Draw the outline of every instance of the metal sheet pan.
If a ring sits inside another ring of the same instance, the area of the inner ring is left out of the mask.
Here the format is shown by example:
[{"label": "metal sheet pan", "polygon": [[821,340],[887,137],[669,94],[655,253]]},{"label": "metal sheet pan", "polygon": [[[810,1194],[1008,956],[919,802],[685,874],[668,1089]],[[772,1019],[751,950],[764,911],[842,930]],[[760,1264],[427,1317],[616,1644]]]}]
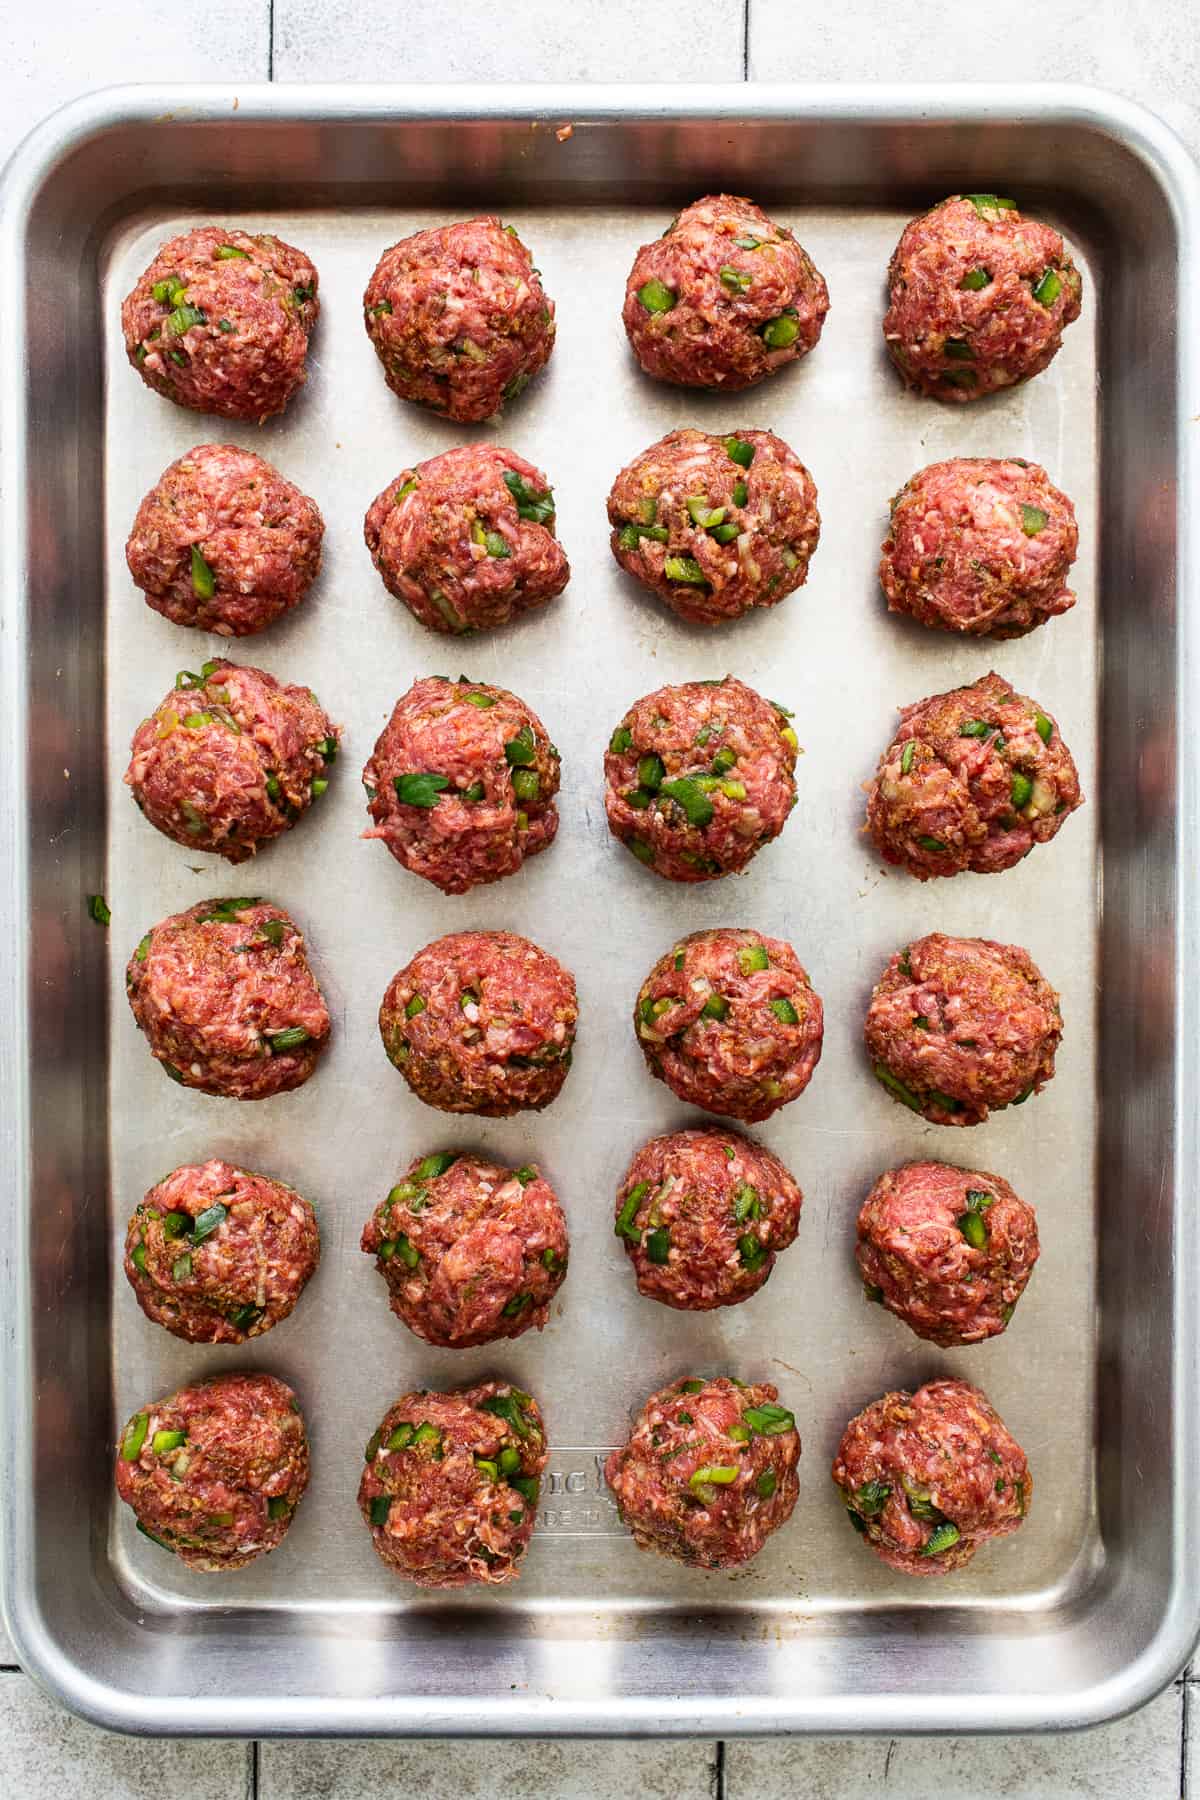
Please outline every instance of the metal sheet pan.
[{"label": "metal sheet pan", "polygon": [[[1177,1671],[1196,1631],[1194,983],[1193,954],[1195,565],[1184,441],[1197,400],[1196,191],[1192,166],[1157,120],[1091,92],[980,90],[188,90],[102,94],[49,122],[8,172],[0,245],[5,382],[5,746],[13,808],[3,819],[10,928],[4,951],[6,1611],[23,1661],[81,1713],[131,1730],[317,1734],[1019,1729],[1087,1723],[1136,1704]],[[121,549],[138,499],[174,455],[214,437],[253,444],[319,500],[328,524],[326,572],[300,612],[233,654],[314,686],[346,730],[343,760],[317,815],[236,875],[145,827],[119,786],[131,731],[176,674],[221,647],[151,615],[129,583]],[[638,1299],[611,1233],[611,1194],[635,1145],[690,1116],[644,1074],[627,1018],[642,973],[679,934],[712,923],[752,924],[793,941],[827,1004],[826,1053],[808,1094],[760,1130],[807,1192],[800,1235],[763,1293],[742,1308],[687,1318]],[[447,901],[365,843],[358,771],[395,698],[415,677],[465,660],[471,675],[509,684],[539,710],[564,754],[563,826],[555,847],[509,883]],[[1053,844],[1004,877],[921,886],[882,870],[859,834],[861,792],[899,704],[991,668],[1054,708],[1090,799]],[[773,426],[814,470],[824,529],[807,587],[772,612],[711,635],[664,617],[611,564],[603,502],[615,470],[663,431],[684,423]],[[1048,373],[1020,391],[968,409],[942,409],[901,393],[879,347],[883,268],[905,218],[946,191],[1001,186],[1063,228],[1085,272],[1086,309]],[[497,1369],[539,1393],[554,1445],[541,1522],[520,1584],[488,1595],[417,1595],[379,1566],[353,1506],[363,1441],[395,1394]],[[123,961],[150,922],[207,894],[265,892],[305,927],[337,1033],[317,1078],[296,1095],[242,1107],[174,1089],[153,1069],[122,996]],[[574,1242],[571,1273],[545,1334],[462,1355],[427,1350],[393,1320],[357,1237],[367,1213],[409,1155],[456,1141],[543,1163],[563,1194]],[[654,685],[729,670],[796,709],[801,801],[784,834],[741,878],[683,892],[648,875],[607,837],[600,752],[624,706]],[[194,1576],[141,1540],[111,1496],[107,1446],[129,1410],[184,1378],[237,1363],[274,1369],[298,1385],[314,1439],[314,1484],[283,1549],[234,1578]],[[794,228],[829,280],[834,307],[817,353],[742,398],[675,393],[642,380],[625,348],[618,307],[631,254],[689,196],[718,186],[752,193]],[[279,232],[315,257],[324,299],[309,388],[261,432],[179,412],[142,389],[123,363],[118,302],[163,236],[212,215]],[[428,222],[487,207],[521,227],[558,305],[559,343],[548,374],[491,431],[459,429],[401,406],[385,389],[361,326],[360,291],[381,247]],[[886,617],[873,579],[889,496],[916,466],[949,454],[1021,454],[1044,463],[1080,511],[1079,606],[1025,642],[954,644]],[[1024,943],[1062,992],[1067,1032],[1056,1081],[1034,1104],[957,1135],[914,1121],[875,1088],[859,1048],[869,987],[895,944],[935,927]],[[576,970],[583,1028],[564,1096],[543,1116],[455,1125],[416,1103],[382,1057],[374,1015],[387,978],[423,941],[464,924],[524,929]],[[471,435],[507,441],[550,472],[574,577],[564,599],[513,629],[462,645],[434,642],[381,589],[360,539],[364,508],[398,467]],[[640,1555],[617,1526],[595,1460],[649,1390],[677,1373],[718,1368],[779,1383],[805,1439],[795,1519],[737,1576],[705,1575]],[[908,1584],[861,1551],[827,1479],[844,1420],[879,1391],[956,1372],[983,1384],[1032,1459],[1038,1498],[1025,1529],[946,1583]],[[221,1153],[292,1180],[319,1207],[324,1263],[293,1319],[236,1357],[181,1345],[140,1317],[118,1269],[124,1218],[147,1185],[176,1162]],[[919,1154],[996,1169],[1040,1207],[1044,1257],[1011,1331],[998,1343],[941,1355],[859,1300],[851,1253],[856,1206],[877,1172]],[[114,911],[107,938],[85,919],[83,895],[101,889]]]}]

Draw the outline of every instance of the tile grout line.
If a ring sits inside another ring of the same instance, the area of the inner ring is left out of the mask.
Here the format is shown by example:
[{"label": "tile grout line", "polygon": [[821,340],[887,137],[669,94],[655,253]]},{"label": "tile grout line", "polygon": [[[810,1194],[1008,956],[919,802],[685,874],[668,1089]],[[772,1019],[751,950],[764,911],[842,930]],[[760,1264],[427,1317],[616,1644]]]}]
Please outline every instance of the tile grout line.
[{"label": "tile grout line", "polygon": [[742,81],[749,81],[750,45],[750,19],[752,0],[743,0],[743,32],[742,55]]},{"label": "tile grout line", "polygon": [[268,81],[274,81],[275,33],[275,0],[268,0]]},{"label": "tile grout line", "polygon": [[248,1800],[258,1800],[260,1789],[260,1745],[258,1740],[253,1740],[250,1746]]},{"label": "tile grout line", "polygon": [[713,1800],[727,1800],[726,1749],[724,1740],[718,1740],[715,1747],[715,1757],[713,1767],[712,1792]]},{"label": "tile grout line", "polygon": [[1187,1761],[1189,1734],[1191,1697],[1189,1689],[1190,1685],[1185,1678],[1182,1684],[1182,1699],[1180,1733],[1180,1767],[1179,1786],[1180,1800],[1187,1800]]}]

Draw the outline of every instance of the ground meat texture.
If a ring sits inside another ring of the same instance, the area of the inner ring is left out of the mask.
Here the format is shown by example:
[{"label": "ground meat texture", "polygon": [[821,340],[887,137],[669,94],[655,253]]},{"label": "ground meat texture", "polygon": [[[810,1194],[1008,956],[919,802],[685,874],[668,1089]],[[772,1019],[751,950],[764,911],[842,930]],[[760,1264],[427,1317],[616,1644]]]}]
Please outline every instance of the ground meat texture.
[{"label": "ground meat texture", "polygon": [[888,269],[889,307],[882,326],[887,350],[908,386],[942,400],[965,402],[1029,379],[1047,367],[1060,347],[1063,329],[1080,315],[1082,281],[1060,235],[1048,226],[1023,217],[1012,200],[991,195],[953,196],[906,225]]},{"label": "ground meat texture", "polygon": [[798,746],[788,712],[730,675],[719,681],[700,681],[659,689],[635,703],[613,733],[605,759],[606,811],[610,830],[644,864],[668,879],[692,883],[742,871],[762,845],[780,834],[796,799],[794,772]]},{"label": "ground meat texture", "polygon": [[797,1466],[802,1448],[792,1412],[778,1404],[778,1390],[771,1384],[746,1385],[724,1376],[713,1379],[692,1378],[674,1382],[648,1398],[625,1445],[611,1454],[604,1470],[623,1520],[640,1548],[708,1569],[733,1568],[748,1561],[790,1516],[798,1495]]},{"label": "ground meat texture", "polygon": [[157,924],[141,940],[126,969],[126,986],[131,1008],[156,1060],[174,1081],[206,1093],[241,1100],[262,1099],[300,1086],[312,1075],[330,1032],[330,1016],[308,963],[302,934],[287,914],[272,903],[249,897],[206,900]]},{"label": "ground meat texture", "polygon": [[946,1379],[929,1382],[914,1393],[899,1391],[886,1394],[849,1421],[831,1471],[854,1527],[880,1559],[899,1572],[921,1576],[946,1574],[967,1564],[985,1541],[1017,1530],[1029,1510],[1033,1485],[1026,1458],[983,1393],[964,1380]]},{"label": "ground meat texture", "polygon": [[265,1333],[291,1313],[320,1259],[318,1224],[311,1204],[283,1183],[214,1158],[203,1165],[181,1166],[149,1190],[128,1223],[124,1257],[124,1271],[146,1316],[187,1342],[240,1343]]},{"label": "ground meat texture", "polygon": [[357,1502],[379,1556],[396,1574],[424,1588],[454,1588],[476,1583],[498,1585],[515,1579],[533,1533],[547,1448],[540,1408],[530,1395],[503,1382],[491,1381],[448,1393],[422,1391],[405,1394],[392,1406],[367,1444]]},{"label": "ground meat texture", "polygon": [[1050,1081],[1063,1028],[1058,996],[1024,949],[983,939],[956,938],[935,933],[918,939],[893,956],[873,992],[866,1020],[865,1040],[876,1078],[893,1097],[934,1124],[965,1126],[983,1123],[992,1111],[1023,1102]]},{"label": "ground meat texture", "polygon": [[978,1342],[1004,1332],[1040,1254],[1035,1212],[999,1176],[933,1162],[919,1162],[885,1172],[873,1187],[858,1215],[856,1257],[867,1297],[884,1305],[923,1339],[947,1348]]},{"label": "ground meat texture", "polygon": [[826,283],[790,230],[773,222],[757,205],[741,197],[718,195],[699,199],[678,215],[661,237],[638,250],[626,287],[622,319],[635,355],[646,374],[678,385],[738,391],[812,351],[819,338],[830,303]]},{"label": "ground meat texture", "polygon": [[361,1250],[373,1256],[387,1285],[392,1311],[421,1339],[444,1348],[465,1348],[519,1336],[530,1328],[542,1329],[548,1320],[550,1303],[565,1277],[568,1258],[568,1231],[555,1191],[533,1164],[509,1170],[465,1153],[438,1152],[416,1160],[373,1214],[362,1233]]},{"label": "ground meat texture", "polygon": [[1035,701],[1014,691],[1007,681],[992,672],[970,686],[929,698],[902,710],[895,738],[884,753],[868,792],[867,827],[882,857],[922,880],[969,871],[986,875],[1011,868],[1040,843],[1049,842],[1083,800],[1076,767],[1055,720]]},{"label": "ground meat texture", "polygon": [[373,825],[363,836],[380,839],[401,865],[452,895],[515,873],[526,859],[545,849],[555,838],[559,821],[555,801],[560,779],[560,756],[535,712],[508,690],[484,683],[438,676],[419,680],[399,700],[362,773]]},{"label": "ground meat texture", "polygon": [[490,419],[506,401],[516,398],[548,361],[555,339],[554,306],[545,293],[530,254],[512,226],[503,226],[497,217],[488,216],[416,233],[383,252],[363,295],[364,321],[391,390],[400,397],[466,423]]},{"label": "ground meat texture", "polygon": [[128,359],[149,387],[184,408],[257,423],[283,411],[306,377],[307,346],[319,312],[317,270],[302,252],[278,238],[208,225],[166,241],[122,305],[122,328]]},{"label": "ground meat texture", "polygon": [[749,929],[719,928],[692,933],[660,958],[641,987],[634,1011],[634,1026],[649,1070],[686,1103],[750,1122],[761,1122],[804,1091],[820,1058],[823,1038],[823,1007],[791,945]]},{"label": "ground meat texture", "polygon": [[134,1510],[139,1530],[194,1569],[211,1572],[237,1569],[276,1548],[286,1534],[309,1481],[309,1449],[303,1420],[294,1392],[280,1379],[261,1373],[233,1373],[195,1383],[143,1408],[129,1420],[118,1444],[115,1466],[118,1496]]},{"label": "ground meat texture", "polygon": [[523,937],[505,931],[467,931],[445,936],[426,946],[392,979],[380,1007],[379,1025],[387,1055],[419,1098],[442,1111],[498,1118],[547,1106],[559,1093],[570,1065],[578,1012],[575,979],[557,960]]}]

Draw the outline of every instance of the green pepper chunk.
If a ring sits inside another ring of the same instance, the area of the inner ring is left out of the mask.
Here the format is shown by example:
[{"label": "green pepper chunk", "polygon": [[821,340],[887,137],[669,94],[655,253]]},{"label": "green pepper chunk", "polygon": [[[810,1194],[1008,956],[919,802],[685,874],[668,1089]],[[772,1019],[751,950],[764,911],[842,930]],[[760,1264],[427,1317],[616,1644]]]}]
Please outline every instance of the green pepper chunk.
[{"label": "green pepper chunk", "polygon": [[690,496],[686,502],[687,511],[693,523],[706,530],[721,525],[724,518],[726,509],[722,506],[714,507],[710,506],[705,496]]},{"label": "green pepper chunk", "polygon": [[183,1445],[186,1440],[186,1433],[181,1430],[174,1430],[164,1429],[154,1433],[152,1441],[152,1448],[155,1455],[164,1456]]},{"label": "green pepper chunk", "polygon": [[249,252],[232,245],[224,244],[217,247],[214,253],[214,260],[249,259]]},{"label": "green pepper chunk", "polygon": [[709,586],[708,581],[698,561],[692,556],[668,555],[664,562],[664,574],[668,580],[688,585]]},{"label": "green pepper chunk", "polygon": [[721,283],[729,292],[736,295],[745,292],[752,284],[753,276],[729,266],[722,266],[718,272]]},{"label": "green pepper chunk", "polygon": [[185,1252],[175,1260],[172,1269],[172,1279],[176,1282],[182,1282],[190,1279],[193,1272],[193,1262],[190,1252]]},{"label": "green pepper chunk", "polygon": [[395,1252],[410,1270],[417,1268],[420,1262],[420,1257],[419,1253],[405,1234],[401,1233],[397,1235],[395,1242]]},{"label": "green pepper chunk", "polygon": [[768,349],[774,350],[786,348],[794,343],[800,332],[799,319],[794,308],[785,308],[781,314],[767,322],[759,331]]},{"label": "green pepper chunk", "polygon": [[192,588],[197,597],[203,599],[211,599],[215,593],[216,581],[214,572],[197,546],[193,544],[190,551]]},{"label": "green pepper chunk", "polygon": [[644,1247],[647,1258],[650,1263],[661,1266],[668,1262],[670,1246],[670,1234],[666,1228],[659,1227],[649,1232],[644,1241]]},{"label": "green pepper chunk", "polygon": [[706,999],[701,1009],[701,1017],[720,1021],[725,1019],[729,1010],[729,1002],[725,997],[717,993],[711,993]]},{"label": "green pepper chunk", "polygon": [[400,803],[429,810],[436,806],[440,795],[450,784],[449,776],[432,772],[410,772],[393,778],[393,785]]},{"label": "green pepper chunk", "polygon": [[505,744],[505,757],[509,767],[521,767],[533,764],[536,756],[536,743],[531,728],[526,724],[521,727],[516,736]]},{"label": "green pepper chunk", "polygon": [[514,1389],[507,1393],[493,1395],[482,1401],[478,1409],[507,1421],[520,1438],[528,1438],[532,1433],[531,1423],[525,1412],[523,1403],[527,1404],[530,1397]]},{"label": "green pepper chunk", "polygon": [[751,1233],[747,1233],[739,1238],[738,1243],[740,1260],[749,1273],[756,1273],[768,1256],[768,1248]]},{"label": "green pepper chunk", "polygon": [[554,519],[555,508],[552,490],[537,491],[529,486],[519,472],[512,470],[504,470],[502,480],[516,504],[519,517],[528,521],[545,525]]},{"label": "green pepper chunk", "polygon": [[622,754],[628,751],[632,746],[632,734],[628,727],[620,726],[613,732],[609,745],[610,754]]},{"label": "green pepper chunk", "polygon": [[538,799],[540,787],[540,777],[536,770],[519,768],[513,771],[512,778],[513,791],[517,799],[527,802]]},{"label": "green pepper chunk", "polygon": [[871,1518],[879,1514],[891,1492],[891,1486],[876,1479],[865,1484],[853,1494],[854,1508],[862,1518]]},{"label": "green pepper chunk", "polygon": [[875,1063],[873,1069],[876,1079],[883,1085],[899,1100],[911,1110],[918,1113],[921,1109],[921,1100],[882,1063]]},{"label": "green pepper chunk", "polygon": [[947,846],[943,841],[928,835],[918,835],[915,841],[919,847],[933,854],[945,853]]},{"label": "green pepper chunk", "polygon": [[1036,536],[1045,528],[1048,522],[1048,515],[1043,508],[1023,503],[1021,508],[1022,522],[1022,530],[1026,536]]},{"label": "green pepper chunk", "polygon": [[951,360],[962,361],[974,360],[974,353],[972,347],[966,340],[961,339],[947,338],[944,343],[943,350],[944,355]]},{"label": "green pepper chunk", "polygon": [[977,267],[967,272],[959,284],[960,288],[969,291],[980,291],[990,284],[992,278],[986,269],[982,267]]},{"label": "green pepper chunk", "polygon": [[749,468],[753,461],[756,453],[756,446],[748,441],[736,436],[729,436],[724,439],[724,445],[730,459],[742,467]]},{"label": "green pepper chunk", "polygon": [[1014,771],[1011,780],[1011,803],[1016,810],[1020,811],[1029,803],[1033,789],[1032,779],[1020,771]]},{"label": "green pepper chunk", "polygon": [[498,1481],[499,1471],[496,1461],[476,1456],[474,1460],[476,1468],[487,1480],[494,1482]]},{"label": "green pepper chunk", "polygon": [[181,336],[195,326],[207,323],[206,316],[202,309],[188,304],[183,304],[176,307],[169,315],[167,321],[167,329],[172,335]]},{"label": "green pepper chunk", "polygon": [[794,1413],[774,1403],[765,1403],[759,1407],[747,1409],[742,1415],[742,1422],[758,1435],[778,1435],[793,1430],[795,1425]]},{"label": "green pepper chunk", "polygon": [[1058,273],[1052,267],[1048,267],[1033,290],[1033,299],[1046,308],[1052,307],[1062,290],[1062,282]]},{"label": "green pepper chunk", "polygon": [[514,1446],[506,1445],[500,1452],[497,1458],[498,1469],[500,1474],[506,1477],[518,1472],[520,1468],[520,1453]]},{"label": "green pepper chunk", "polygon": [[295,1026],[269,1036],[267,1040],[272,1054],[280,1054],[299,1047],[309,1041],[310,1034],[306,1028],[301,1026]]},{"label": "green pepper chunk", "polygon": [[181,282],[177,276],[173,275],[153,283],[152,296],[157,304],[176,306],[186,293],[185,284]]},{"label": "green pepper chunk", "polygon": [[948,1520],[944,1520],[935,1526],[929,1538],[919,1553],[922,1557],[930,1557],[946,1551],[959,1541],[961,1535],[958,1527]]},{"label": "green pepper chunk", "polygon": [[397,1452],[407,1448],[414,1438],[416,1428],[411,1422],[401,1421],[387,1437],[385,1448],[390,1453]]},{"label": "green pepper chunk", "polygon": [[510,1297],[502,1309],[502,1316],[509,1318],[518,1316],[526,1307],[532,1303],[532,1296],[527,1292],[520,1292]]},{"label": "green pepper chunk", "polygon": [[997,212],[1017,210],[1015,201],[992,194],[970,194],[962,197],[973,205],[979,216],[985,219]]},{"label": "green pepper chunk", "polygon": [[508,1483],[513,1489],[521,1494],[531,1508],[537,1505],[540,1492],[540,1479],[535,1476],[512,1476]]},{"label": "green pepper chunk", "polygon": [[761,1214],[761,1204],[758,1192],[751,1184],[743,1183],[738,1188],[735,1195],[734,1214],[735,1222],[743,1223],[748,1219],[757,1219]]},{"label": "green pepper chunk", "polygon": [[743,973],[748,975],[755,972],[767,969],[769,965],[769,957],[765,946],[761,944],[743,946],[738,952],[738,963]]},{"label": "green pepper chunk", "polygon": [[695,1490],[703,1486],[731,1485],[737,1478],[740,1471],[736,1466],[724,1465],[704,1465],[696,1470],[689,1479],[689,1487]]},{"label": "green pepper chunk", "polygon": [[661,758],[656,754],[651,752],[640,758],[637,767],[638,780],[641,787],[651,793],[658,791],[665,776],[665,766]]},{"label": "green pepper chunk", "polygon": [[381,1527],[386,1525],[390,1513],[391,1497],[384,1494],[375,1497],[371,1500],[369,1510],[370,1523],[374,1527]]},{"label": "green pepper chunk", "polygon": [[676,297],[672,291],[656,277],[652,277],[638,290],[637,297],[646,311],[652,314],[663,314],[670,311],[676,305]]},{"label": "green pepper chunk", "polygon": [[642,1232],[634,1223],[635,1216],[641,1203],[649,1189],[649,1181],[644,1181],[635,1185],[626,1198],[617,1216],[613,1234],[623,1237],[636,1244],[641,1242]]},{"label": "green pepper chunk", "polygon": [[411,1019],[426,1010],[426,1001],[421,994],[415,993],[406,1004],[405,1011],[405,1017]]},{"label": "green pepper chunk", "polygon": [[779,1483],[774,1470],[766,1469],[757,1477],[755,1485],[756,1491],[760,1498],[769,1499],[775,1492]]},{"label": "green pepper chunk", "polygon": [[120,1452],[122,1459],[128,1462],[136,1461],[147,1437],[149,1414],[144,1412],[135,1415],[130,1421],[122,1437]]},{"label": "green pepper chunk", "polygon": [[228,1219],[228,1208],[221,1202],[217,1201],[196,1216],[191,1234],[191,1240],[194,1246],[199,1245],[215,1232]]},{"label": "green pepper chunk", "polygon": [[709,528],[709,534],[715,542],[724,545],[734,541],[741,535],[741,527],[735,523],[729,522]]},{"label": "green pepper chunk", "polygon": [[786,997],[770,1000],[770,1009],[781,1022],[788,1025],[799,1024],[798,1015],[792,1003]]},{"label": "green pepper chunk", "polygon": [[1053,732],[1053,723],[1050,718],[1039,710],[1036,714],[1035,721],[1035,728],[1043,743],[1049,745]]},{"label": "green pepper chunk", "polygon": [[711,821],[714,813],[713,804],[694,779],[687,777],[679,777],[661,784],[660,795],[674,801],[683,809],[689,825],[703,830]]},{"label": "green pepper chunk", "polygon": [[269,1497],[267,1509],[269,1519],[276,1521],[288,1517],[292,1510],[291,1504],[285,1496],[278,1495]]},{"label": "green pepper chunk", "polygon": [[971,1247],[981,1250],[987,1248],[988,1234],[985,1220],[978,1210],[968,1210],[959,1216],[956,1221],[958,1229]]},{"label": "green pepper chunk", "polygon": [[141,1273],[145,1273],[147,1268],[147,1253],[144,1243],[139,1242],[131,1252],[130,1259],[133,1266]]}]

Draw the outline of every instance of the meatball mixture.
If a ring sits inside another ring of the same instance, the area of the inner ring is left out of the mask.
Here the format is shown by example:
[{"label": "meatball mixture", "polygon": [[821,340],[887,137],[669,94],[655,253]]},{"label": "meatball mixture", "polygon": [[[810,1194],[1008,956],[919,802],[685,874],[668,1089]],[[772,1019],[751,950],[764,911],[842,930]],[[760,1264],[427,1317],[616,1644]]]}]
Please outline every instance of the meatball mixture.
[{"label": "meatball mixture", "polygon": [[791,1514],[798,1495],[797,1466],[802,1448],[792,1412],[778,1404],[778,1390],[771,1384],[745,1385],[725,1376],[679,1380],[651,1395],[638,1415],[627,1443],[608,1457],[605,1473],[621,1514],[639,1548],[707,1569],[729,1569],[749,1561]]},{"label": "meatball mixture", "polygon": [[946,1574],[967,1564],[986,1540],[1015,1532],[1029,1510],[1033,1484],[1025,1456],[983,1393],[963,1380],[946,1379],[929,1382],[915,1392],[892,1391],[860,1412],[847,1426],[831,1471],[853,1525],[878,1557],[896,1571],[919,1576]]},{"label": "meatball mixture", "polygon": [[116,1486],[119,1497],[134,1510],[138,1531],[194,1569],[212,1573],[238,1569],[279,1546],[309,1481],[309,1448],[303,1419],[294,1392],[281,1380],[262,1373],[233,1373],[188,1385],[133,1414],[122,1435],[116,1451]]},{"label": "meatball mixture", "polygon": [[823,1038],[823,1008],[790,944],[749,929],[718,928],[691,933],[660,958],[641,987],[634,1011],[634,1026],[650,1072],[686,1103],[750,1122],[760,1122],[805,1091],[820,1058]]},{"label": "meatball mixture", "polygon": [[148,386],[180,406],[199,412],[259,423],[284,410],[295,391],[305,382],[308,342],[319,313],[317,270],[302,252],[277,237],[206,225],[165,242],[122,305],[122,328],[128,359]]},{"label": "meatball mixture", "polygon": [[253,636],[303,600],[321,568],[324,523],[317,505],[260,456],[230,444],[200,444],[170,465],[140,504],[125,550],[130,575],[151,608],[174,623],[225,636]]},{"label": "meatball mixture", "polygon": [[165,1073],[185,1087],[241,1101],[260,1099],[301,1086],[313,1073],[330,1034],[330,1017],[307,960],[303,936],[286,912],[269,902],[250,897],[203,901],[158,923],[142,938],[126,969],[126,988],[134,1018]]},{"label": "meatball mixture", "polygon": [[419,1098],[442,1111],[496,1117],[545,1108],[559,1093],[570,1065],[578,1013],[575,979],[557,960],[523,937],[505,931],[465,931],[440,938],[425,947],[393,978],[378,1014],[386,1054]]},{"label": "meatball mixture", "polygon": [[790,230],[773,222],[758,206],[744,198],[718,194],[700,199],[681,212],[661,237],[638,250],[626,287],[623,320],[635,356],[646,374],[678,385],[735,391],[745,389],[814,349],[830,305],[826,283]]},{"label": "meatball mixture", "polygon": [[1012,199],[978,194],[951,197],[906,225],[888,269],[889,307],[882,326],[888,353],[908,386],[942,400],[965,402],[1024,381],[1046,369],[1059,349],[1064,328],[1080,315],[1082,280],[1059,234],[1048,226],[1023,217]]},{"label": "meatball mixture", "polygon": [[765,699],[733,676],[717,681],[700,681],[659,689],[636,702],[613,733],[605,759],[606,811],[610,831],[644,864],[671,881],[696,882],[743,870],[761,846],[779,835],[797,798],[794,771],[799,747],[786,709]]},{"label": "meatball mixture", "polygon": [[465,1348],[519,1336],[531,1328],[542,1329],[548,1320],[550,1303],[565,1277],[568,1259],[567,1227],[554,1189],[533,1164],[508,1170],[466,1153],[442,1152],[418,1158],[373,1214],[362,1233],[361,1249],[373,1257],[386,1283],[393,1312],[422,1340],[446,1348]]},{"label": "meatball mixture", "polygon": [[449,1393],[421,1391],[405,1394],[389,1410],[367,1445],[357,1502],[379,1557],[398,1575],[424,1588],[453,1588],[475,1583],[499,1585],[517,1577],[535,1525],[541,1477],[548,1455],[540,1408],[531,1396],[503,1382],[490,1381]]},{"label": "meatball mixture", "polygon": [[970,1126],[984,1122],[991,1111],[1022,1103],[1050,1081],[1063,1028],[1058,996],[1024,949],[982,939],[955,938],[936,933],[918,939],[892,957],[872,996],[865,1027],[865,1041],[877,1079],[894,1098],[936,1125]]},{"label": "meatball mixture", "polygon": [[554,840],[559,821],[555,800],[560,780],[560,757],[539,717],[511,691],[488,684],[438,676],[418,680],[399,700],[362,773],[373,825],[363,836],[380,839],[399,863],[450,895],[512,875]]},{"label": "meatball mixture", "polygon": [[149,1190],[128,1223],[123,1268],[143,1312],[174,1335],[191,1342],[239,1344],[265,1333],[291,1313],[320,1260],[320,1237],[312,1204],[281,1182],[214,1158],[201,1165],[182,1165]]},{"label": "meatball mixture", "polygon": [[363,295],[364,322],[390,388],[398,397],[430,408],[457,421],[476,422],[491,418],[506,401],[516,398],[548,361],[555,339],[554,306],[545,293],[530,254],[512,226],[503,226],[497,217],[488,216],[416,233],[383,252]]}]

